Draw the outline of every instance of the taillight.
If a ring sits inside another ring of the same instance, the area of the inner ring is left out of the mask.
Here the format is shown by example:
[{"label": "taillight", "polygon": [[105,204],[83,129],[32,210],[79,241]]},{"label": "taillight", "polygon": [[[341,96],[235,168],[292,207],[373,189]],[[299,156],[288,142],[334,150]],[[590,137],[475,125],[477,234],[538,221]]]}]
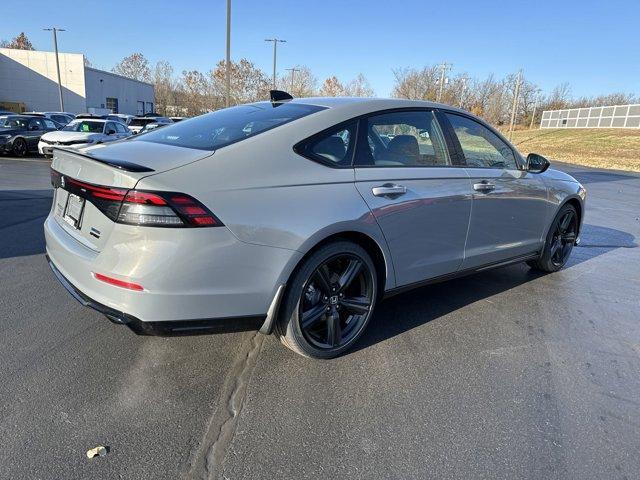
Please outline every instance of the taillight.
[{"label": "taillight", "polygon": [[141,285],[131,282],[121,280],[98,273],[92,271],[94,278],[100,281],[123,288],[136,291],[142,291],[145,289]]},{"label": "taillight", "polygon": [[196,199],[186,194],[173,192],[154,192],[138,190],[130,190],[103,186],[91,184],[67,177],[52,169],[52,183],[54,187],[60,187],[84,198],[95,206],[109,218],[115,222],[124,224],[163,227],[214,227],[223,225],[221,221],[206,207]]}]

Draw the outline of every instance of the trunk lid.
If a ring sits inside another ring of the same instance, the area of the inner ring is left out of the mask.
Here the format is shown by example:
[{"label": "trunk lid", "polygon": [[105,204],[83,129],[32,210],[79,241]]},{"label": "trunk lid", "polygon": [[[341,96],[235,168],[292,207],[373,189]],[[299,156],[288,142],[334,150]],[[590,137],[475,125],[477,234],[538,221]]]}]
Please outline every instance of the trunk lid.
[{"label": "trunk lid", "polygon": [[82,183],[125,190],[133,189],[139,180],[147,176],[169,170],[210,156],[213,152],[175,147],[135,141],[137,142],[120,142],[103,147],[99,146],[73,151],[55,148],[51,168],[61,176],[55,175],[53,216],[63,229],[79,242],[94,251],[101,251],[116,224],[92,203],[91,195],[83,196]]}]

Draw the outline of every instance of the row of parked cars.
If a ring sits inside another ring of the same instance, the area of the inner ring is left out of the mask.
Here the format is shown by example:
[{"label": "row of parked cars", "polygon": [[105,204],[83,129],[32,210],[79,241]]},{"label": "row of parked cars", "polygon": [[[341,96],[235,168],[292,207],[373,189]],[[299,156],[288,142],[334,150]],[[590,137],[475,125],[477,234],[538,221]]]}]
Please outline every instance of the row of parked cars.
[{"label": "row of parked cars", "polygon": [[75,149],[119,140],[182,120],[182,117],[166,117],[152,113],[141,116],[122,114],[97,115],[87,114],[76,115],[65,112],[28,112],[21,114],[9,112],[0,112],[0,153],[6,153],[18,156],[23,156],[30,152],[35,151],[47,157],[51,157],[54,146]]}]

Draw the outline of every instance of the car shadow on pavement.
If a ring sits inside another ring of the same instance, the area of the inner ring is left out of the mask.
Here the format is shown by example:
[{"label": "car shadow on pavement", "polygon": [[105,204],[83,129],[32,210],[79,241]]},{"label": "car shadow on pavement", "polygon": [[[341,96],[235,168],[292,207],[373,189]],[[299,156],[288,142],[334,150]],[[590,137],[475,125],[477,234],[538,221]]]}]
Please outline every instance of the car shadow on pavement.
[{"label": "car shadow on pavement", "polygon": [[52,190],[0,190],[0,259],[14,257],[41,254],[45,252],[45,243],[43,229],[43,223],[50,210],[52,201]]},{"label": "car shadow on pavement", "polygon": [[[522,263],[419,288],[415,290],[392,297],[380,303],[374,316],[362,337],[346,355],[376,344],[432,321],[473,303],[516,288],[547,274],[532,270]],[[582,239],[581,246],[575,247],[566,268],[577,265],[616,249],[638,247],[633,234],[610,228],[585,224],[581,235]]]},{"label": "car shadow on pavement", "polygon": [[627,174],[617,173],[610,171],[573,171],[569,173],[577,180],[584,185],[596,183],[629,180],[638,180],[638,175],[631,172]]}]

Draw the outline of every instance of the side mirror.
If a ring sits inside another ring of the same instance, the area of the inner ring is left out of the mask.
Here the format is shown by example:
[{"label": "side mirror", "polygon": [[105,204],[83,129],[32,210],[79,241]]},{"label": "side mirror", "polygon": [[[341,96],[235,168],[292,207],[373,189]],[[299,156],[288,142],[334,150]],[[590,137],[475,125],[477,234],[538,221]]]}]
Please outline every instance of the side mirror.
[{"label": "side mirror", "polygon": [[108,129],[106,133],[108,135],[112,135],[116,133],[116,130],[112,129]]},{"label": "side mirror", "polygon": [[548,169],[551,163],[544,157],[538,154],[534,153],[530,153],[527,157],[526,162],[526,170],[532,173],[542,173]]},{"label": "side mirror", "polygon": [[32,125],[28,127],[30,131],[35,131],[39,130],[39,129],[38,125]]}]

